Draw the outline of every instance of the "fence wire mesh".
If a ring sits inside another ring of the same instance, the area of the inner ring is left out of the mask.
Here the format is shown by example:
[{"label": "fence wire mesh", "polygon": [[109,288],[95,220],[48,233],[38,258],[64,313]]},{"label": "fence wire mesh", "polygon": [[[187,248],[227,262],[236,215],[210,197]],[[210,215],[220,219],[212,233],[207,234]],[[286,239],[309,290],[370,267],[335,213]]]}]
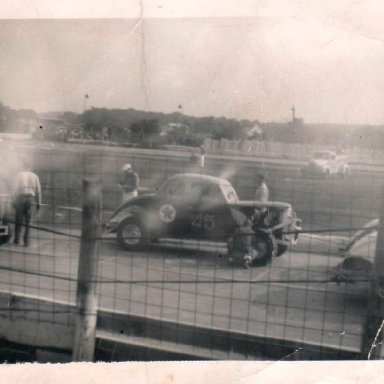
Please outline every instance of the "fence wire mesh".
[{"label": "fence wire mesh", "polygon": [[[0,307],[1,331],[6,341],[66,352],[72,349],[81,230],[82,207],[84,202],[82,179],[100,179],[102,183],[103,222],[107,222],[112,213],[120,205],[121,193],[117,184],[117,176],[123,164],[130,163],[140,178],[140,195],[156,194],[159,186],[172,176],[181,173],[197,173],[219,177],[229,181],[242,201],[254,201],[257,174],[263,170],[270,193],[269,200],[289,203],[303,222],[298,244],[289,246],[283,255],[274,258],[270,264],[245,269],[242,263],[229,263],[226,242],[211,242],[209,237],[190,240],[187,232],[165,239],[158,239],[148,247],[139,251],[122,249],[113,233],[104,233],[99,240],[97,290],[99,312],[96,334],[96,358],[104,360],[203,359],[332,359],[367,358],[363,350],[367,313],[368,293],[376,244],[375,229],[367,230],[362,239],[353,237],[369,222],[377,218],[382,197],[383,181],[381,171],[368,163],[363,164],[347,178],[303,176],[298,165],[286,160],[261,162],[253,158],[234,158],[228,155],[208,154],[203,168],[188,163],[189,153],[104,147],[66,146],[51,148],[48,144],[38,149],[30,147],[25,151],[42,183],[43,206],[33,219],[30,244],[27,248],[10,242],[0,247],[1,301]],[[186,193],[181,209],[189,208],[191,217],[202,207],[189,205],[190,194]],[[214,226],[218,226],[227,219],[216,212]]]}]

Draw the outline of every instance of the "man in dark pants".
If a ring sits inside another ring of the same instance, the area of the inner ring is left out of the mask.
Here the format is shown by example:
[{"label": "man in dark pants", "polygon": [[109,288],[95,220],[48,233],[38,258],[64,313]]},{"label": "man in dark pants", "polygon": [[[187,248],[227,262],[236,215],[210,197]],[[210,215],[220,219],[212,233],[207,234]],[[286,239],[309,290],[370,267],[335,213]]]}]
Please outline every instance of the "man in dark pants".
[{"label": "man in dark pants", "polygon": [[248,268],[250,267],[257,256],[257,251],[252,246],[252,240],[255,233],[252,228],[252,221],[249,217],[242,225],[238,224],[233,236],[230,237],[227,242],[227,248],[229,264],[235,261],[242,261],[245,267]]},{"label": "man in dark pants", "polygon": [[31,219],[33,202],[35,202],[37,211],[40,209],[41,201],[41,185],[38,176],[30,170],[28,165],[24,163],[24,171],[20,172],[16,177],[14,191],[13,195],[15,212],[15,234],[14,243],[19,244],[21,228],[23,226],[25,227],[24,232],[24,246],[28,246],[29,240],[29,227]]}]

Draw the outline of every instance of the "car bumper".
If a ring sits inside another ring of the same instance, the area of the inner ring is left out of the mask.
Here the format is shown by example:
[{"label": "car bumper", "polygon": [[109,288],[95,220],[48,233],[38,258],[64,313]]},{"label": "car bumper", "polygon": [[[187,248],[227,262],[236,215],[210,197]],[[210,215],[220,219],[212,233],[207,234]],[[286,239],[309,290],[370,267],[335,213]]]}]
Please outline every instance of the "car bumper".
[{"label": "car bumper", "polygon": [[108,234],[111,233],[116,233],[117,229],[117,228],[119,224],[118,222],[108,222],[103,224],[103,232]]}]

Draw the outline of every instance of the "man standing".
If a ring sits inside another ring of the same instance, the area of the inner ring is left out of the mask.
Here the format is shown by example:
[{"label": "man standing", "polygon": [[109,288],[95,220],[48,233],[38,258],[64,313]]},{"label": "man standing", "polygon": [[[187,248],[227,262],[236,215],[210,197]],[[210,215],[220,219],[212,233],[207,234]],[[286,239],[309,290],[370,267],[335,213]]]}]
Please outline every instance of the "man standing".
[{"label": "man standing", "polygon": [[189,159],[189,165],[191,166],[195,166],[197,163],[198,159],[195,153],[193,152],[192,152]]},{"label": "man standing", "polygon": [[257,184],[257,188],[255,194],[255,200],[257,201],[264,202],[268,202],[269,198],[269,191],[267,186],[265,182],[265,177],[263,174],[259,174],[258,173],[256,182]]},{"label": "man standing", "polygon": [[139,180],[138,174],[133,171],[131,164],[124,164],[121,170],[119,179],[118,183],[122,191],[122,204],[128,201],[137,196],[138,196]]},{"label": "man standing", "polygon": [[31,172],[29,165],[24,162],[24,170],[17,174],[13,194],[13,199],[15,211],[15,232],[14,243],[19,245],[21,226],[24,226],[24,246],[28,247],[29,239],[29,227],[31,219],[33,202],[35,202],[37,211],[39,211],[41,203],[41,187],[39,178],[35,173]]},{"label": "man standing", "polygon": [[205,164],[205,158],[206,152],[203,146],[201,146],[200,149],[199,166],[202,168],[204,168]]}]

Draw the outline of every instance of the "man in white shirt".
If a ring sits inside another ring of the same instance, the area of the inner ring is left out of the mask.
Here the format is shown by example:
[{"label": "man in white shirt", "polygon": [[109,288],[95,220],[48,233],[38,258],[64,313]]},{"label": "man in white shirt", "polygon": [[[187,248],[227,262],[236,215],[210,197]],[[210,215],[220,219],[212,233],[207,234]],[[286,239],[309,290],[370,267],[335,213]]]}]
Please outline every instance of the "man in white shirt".
[{"label": "man in white shirt", "polygon": [[15,210],[15,232],[14,243],[19,244],[21,228],[24,225],[24,246],[28,246],[29,238],[29,227],[31,219],[33,202],[35,202],[37,212],[40,208],[41,202],[41,187],[39,178],[36,174],[32,172],[27,164],[24,164],[24,171],[18,173],[16,177],[13,193],[13,202]]},{"label": "man in white shirt", "polygon": [[139,177],[137,173],[133,171],[131,164],[124,164],[120,172],[119,179],[118,183],[122,191],[122,205],[138,195],[139,181]]},{"label": "man in white shirt", "polygon": [[205,158],[206,152],[203,146],[200,147],[199,165],[202,168],[204,168],[205,164]]},{"label": "man in white shirt", "polygon": [[255,200],[258,201],[263,202],[267,202],[269,199],[269,190],[265,182],[265,176],[262,174],[258,174],[257,177],[257,186],[258,184],[255,194]]}]

